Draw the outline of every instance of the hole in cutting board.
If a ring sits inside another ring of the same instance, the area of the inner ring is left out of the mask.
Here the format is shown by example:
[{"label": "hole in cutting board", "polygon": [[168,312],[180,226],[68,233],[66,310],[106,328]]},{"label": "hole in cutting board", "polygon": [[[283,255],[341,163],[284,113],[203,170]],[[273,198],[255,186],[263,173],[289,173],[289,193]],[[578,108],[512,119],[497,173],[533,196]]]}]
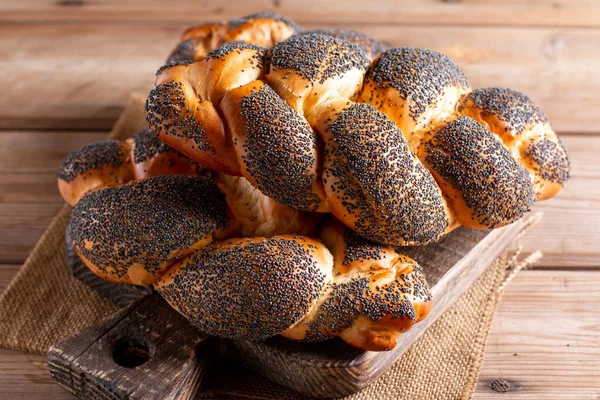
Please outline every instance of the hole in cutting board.
[{"label": "hole in cutting board", "polygon": [[135,338],[124,337],[117,340],[113,345],[113,349],[112,356],[115,363],[126,368],[134,368],[144,364],[152,358],[152,353],[147,343],[143,340]]}]

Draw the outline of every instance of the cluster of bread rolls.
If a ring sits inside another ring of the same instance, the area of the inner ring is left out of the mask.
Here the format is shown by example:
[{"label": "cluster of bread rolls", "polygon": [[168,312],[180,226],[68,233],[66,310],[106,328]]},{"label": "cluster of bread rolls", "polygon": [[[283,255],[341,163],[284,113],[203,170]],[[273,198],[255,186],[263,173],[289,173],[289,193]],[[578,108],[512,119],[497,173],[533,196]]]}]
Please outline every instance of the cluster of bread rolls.
[{"label": "cluster of bread rolls", "polygon": [[387,245],[424,244],[436,240],[461,224],[473,228],[496,228],[519,219],[535,201],[555,196],[569,177],[569,157],[542,111],[527,96],[509,89],[472,89],[460,68],[440,52],[413,48],[390,48],[366,35],[348,30],[303,31],[296,23],[271,13],[260,13],[236,20],[190,28],[157,75],[157,85],[148,98],[146,109],[150,127],[127,141],[106,141],[89,145],[69,155],[59,169],[59,188],[66,201],[73,206],[72,241],[78,255],[93,272],[110,281],[153,286],[167,302],[205,332],[228,338],[260,340],[279,334],[294,340],[319,341],[338,336],[359,349],[379,351],[394,348],[398,337],[429,313],[432,298],[421,267]]},{"label": "cluster of bread rolls", "polygon": [[385,50],[372,61],[362,47],[334,35],[313,32],[294,35],[270,49],[242,42],[228,42],[195,62],[166,66],[158,72],[156,86],[147,100],[147,120],[160,139],[206,167],[241,176],[280,204],[306,211],[331,212],[347,226],[368,239],[392,245],[420,245],[435,241],[459,225],[480,229],[498,228],[521,218],[534,202],[554,196],[569,177],[569,156],[540,108],[524,95],[513,90],[494,88],[472,90],[460,67],[439,52],[416,48],[376,49],[370,55]]}]

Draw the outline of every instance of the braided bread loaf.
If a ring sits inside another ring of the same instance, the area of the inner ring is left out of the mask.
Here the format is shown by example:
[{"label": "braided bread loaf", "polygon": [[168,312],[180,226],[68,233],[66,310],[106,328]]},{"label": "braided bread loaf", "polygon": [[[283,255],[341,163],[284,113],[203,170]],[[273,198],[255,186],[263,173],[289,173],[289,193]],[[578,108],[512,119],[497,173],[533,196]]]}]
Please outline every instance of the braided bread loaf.
[{"label": "braided bread loaf", "polygon": [[97,190],[86,195],[75,205],[72,218],[72,238],[74,247],[86,265],[102,278],[114,281],[148,285],[153,283],[155,288],[172,306],[203,331],[223,337],[257,340],[280,334],[296,340],[319,341],[338,336],[353,346],[367,350],[379,351],[394,348],[398,336],[427,315],[431,305],[431,297],[421,269],[413,260],[395,253],[393,249],[366,241],[331,217],[324,223],[316,238],[294,235],[277,235],[270,238],[260,237],[236,238],[228,228],[230,217],[224,195],[210,178],[201,176],[170,175],[160,176]]},{"label": "braided bread loaf", "polygon": [[294,35],[270,49],[239,42],[226,43],[197,62],[168,66],[158,71],[156,88],[150,92],[146,106],[148,123],[161,140],[203,165],[233,175],[243,176],[265,194],[281,204],[302,210],[332,213],[346,225],[367,239],[393,245],[425,244],[438,239],[459,225],[481,229],[501,227],[520,218],[535,201],[549,198],[558,192],[568,178],[570,166],[567,153],[541,110],[526,96],[508,89],[481,89],[472,91],[469,82],[458,66],[442,54],[431,50],[412,48],[396,48],[385,51],[371,63],[360,47],[342,39],[317,33]]},{"label": "braided bread loaf", "polygon": [[[435,240],[461,224],[476,228],[492,228],[512,222],[524,213],[534,201],[552,197],[569,177],[569,157],[541,110],[521,93],[506,89],[472,89],[460,69],[443,55],[429,50],[404,48],[386,50],[385,45],[357,32],[336,30],[301,33],[297,25],[273,14],[257,14],[243,19],[191,29],[157,75],[157,87],[150,94],[146,107],[150,128],[132,140],[100,142],[74,152],[61,165],[58,184],[64,197],[74,207],[72,240],[77,253],[93,272],[111,281],[151,285],[178,311],[204,331],[223,337],[259,340],[278,334],[297,340],[318,341],[337,336],[357,348],[378,351],[393,348],[399,335],[428,314],[432,299],[420,267],[412,260],[379,243],[420,244]],[[318,211],[335,214],[326,218],[315,234]]]}]

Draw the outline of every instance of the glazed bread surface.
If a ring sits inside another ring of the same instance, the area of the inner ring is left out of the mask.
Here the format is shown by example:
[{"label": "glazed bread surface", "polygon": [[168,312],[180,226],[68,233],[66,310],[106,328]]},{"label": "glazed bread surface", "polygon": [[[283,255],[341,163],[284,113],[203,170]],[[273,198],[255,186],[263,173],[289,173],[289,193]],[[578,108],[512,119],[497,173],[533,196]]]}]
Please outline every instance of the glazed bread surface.
[{"label": "glazed bread surface", "polygon": [[120,186],[155,177],[173,175],[202,176],[210,177],[217,185],[225,197],[228,207],[229,221],[221,236],[262,236],[267,237],[284,234],[312,235],[322,214],[315,213],[294,209],[280,204],[257,189],[244,177],[227,175],[223,173],[206,170],[194,161],[158,140],[157,135],[148,129],[143,129],[132,138],[125,141],[107,140],[90,144],[69,154],[62,163],[58,173],[58,183],[60,192],[67,203],[74,206],[88,193],[104,188]]},{"label": "glazed bread surface", "polygon": [[358,349],[374,351],[392,350],[401,335],[427,316],[432,306],[431,294],[420,265],[386,245],[419,245],[436,241],[460,225],[478,229],[498,228],[521,218],[536,201],[556,196],[570,176],[569,156],[541,109],[523,93],[503,88],[474,89],[456,63],[437,51],[406,47],[391,49],[367,35],[348,30],[303,31],[297,24],[273,13],[261,13],[219,24],[208,24],[187,30],[165,66],[161,67],[146,105],[149,127],[126,141],[102,141],[69,154],[57,173],[61,195],[74,207],[72,240],[77,253],[92,271],[108,281],[151,286],[174,308],[205,333],[231,339],[263,340],[276,335],[311,343],[338,337]]}]

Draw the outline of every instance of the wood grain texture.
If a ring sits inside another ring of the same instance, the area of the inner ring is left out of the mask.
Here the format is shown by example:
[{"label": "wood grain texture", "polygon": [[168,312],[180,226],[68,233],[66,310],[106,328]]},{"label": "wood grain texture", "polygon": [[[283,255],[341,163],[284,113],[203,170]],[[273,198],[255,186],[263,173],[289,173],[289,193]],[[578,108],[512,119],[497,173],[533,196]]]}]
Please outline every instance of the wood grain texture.
[{"label": "wood grain texture", "polygon": [[[494,319],[479,383],[473,400],[520,399],[558,399],[597,400],[600,390],[600,381],[595,379],[600,368],[599,361],[598,312],[600,273],[593,271],[566,272],[562,271],[523,271],[507,288],[504,298]],[[12,399],[74,399],[74,397],[53,383],[48,373],[45,357],[0,349],[0,392]],[[489,387],[490,382],[498,378],[508,379],[516,389],[504,394],[492,392]],[[587,304],[581,304],[580,292],[590,300]],[[0,266],[0,274],[5,271],[4,266]],[[561,323],[555,321],[560,317]]]},{"label": "wood grain texture", "polygon": [[366,2],[358,0],[335,0],[326,2],[315,0],[296,1],[292,0],[232,0],[225,2],[218,0],[207,0],[203,1],[185,0],[178,1],[175,7],[172,3],[159,0],[138,2],[111,0],[23,0],[16,2],[7,2],[0,6],[0,18],[10,21],[111,21],[117,22],[144,21],[217,21],[265,10],[272,10],[302,22],[311,21],[323,23],[358,22],[365,24],[393,23],[398,24],[427,24],[444,25],[453,24],[468,25],[585,26],[594,27],[599,25],[600,6],[597,2],[581,0],[530,1],[524,0],[515,0],[508,2],[501,0],[474,0],[468,1],[446,0],[421,0],[417,2],[406,0],[385,0],[374,2]]},{"label": "wood grain texture", "polygon": [[[495,316],[476,393],[475,400],[491,399],[558,399],[597,400],[600,396],[600,302],[600,272],[592,271],[524,271],[507,287],[505,295]],[[507,380],[512,387],[505,394],[493,392],[489,386],[492,381],[499,378]]]},{"label": "wood grain texture", "polygon": [[[132,91],[147,93],[153,85],[155,72],[175,45],[185,25],[177,23],[143,25],[129,24],[118,25],[73,23],[69,24],[18,24],[0,25],[0,83],[4,84],[0,97],[0,128],[9,129],[109,129],[123,109]],[[339,26],[358,28],[394,46],[413,46],[433,48],[444,52],[461,66],[475,87],[497,86],[514,88],[523,91],[540,104],[559,132],[595,132],[600,124],[600,114],[590,111],[600,108],[600,69],[596,68],[600,61],[597,45],[600,41],[600,29],[558,28],[521,28],[507,29],[499,27],[463,26],[436,27],[422,26],[344,24]],[[325,24],[306,24],[307,29],[330,26]]]},{"label": "wood grain texture", "polygon": [[53,132],[0,132],[0,263],[22,263],[50,222],[64,203],[57,189],[56,172],[61,161],[69,152],[94,141],[101,140],[107,136],[105,132],[84,132],[70,133],[51,131]]},{"label": "wood grain texture", "polygon": [[81,399],[111,400],[116,399],[141,400],[151,399],[180,400],[190,400],[195,398],[207,368],[216,349],[212,340],[190,325],[185,319],[156,294],[152,294],[126,308],[96,325],[86,328],[83,332],[59,341],[48,352],[49,369],[52,377],[58,384]]},{"label": "wood grain texture", "polygon": [[74,400],[76,398],[57,385],[51,378],[48,369],[47,360],[46,356],[23,353],[4,349],[0,349],[0,397],[4,399],[19,400]]},{"label": "wood grain texture", "polygon": [[[600,267],[600,235],[600,165],[597,160],[600,153],[600,136],[588,137],[576,136],[578,137],[562,137],[569,151],[572,162],[572,176],[565,188],[558,196],[548,201],[539,202],[534,206],[534,210],[543,212],[545,216],[539,224],[521,240],[524,248],[527,253],[537,250],[543,251],[546,256],[538,266],[588,267]],[[557,264],[557,258],[564,259],[567,255],[568,263]]]},{"label": "wood grain texture", "polygon": [[[64,155],[78,146],[65,150],[65,143],[87,142],[85,134],[103,139],[105,133],[80,133],[76,129],[109,129],[125,104],[130,91],[148,89],[152,84],[152,73],[185,25],[229,18],[271,8],[303,23],[317,21],[312,27],[332,25],[355,27],[398,45],[432,46],[448,53],[464,67],[474,84],[511,86],[525,91],[542,105],[560,132],[598,134],[598,85],[599,1],[579,0],[529,1],[478,0],[448,1],[443,0],[360,2],[356,0],[327,2],[282,0],[180,1],[177,6],[160,0],[140,2],[109,0],[22,0],[0,2],[0,115],[0,127],[39,128],[46,131],[9,133],[14,138],[22,133],[25,139],[13,146],[0,133],[0,262],[14,263],[0,267],[0,282],[8,282],[62,203],[55,188],[54,170]],[[545,211],[545,219],[523,239],[526,253],[541,248],[547,254],[534,271],[524,271],[509,287],[488,340],[489,345],[475,399],[599,399],[597,351],[599,344],[596,313],[588,305],[598,303],[600,252],[599,172],[597,160],[600,142],[597,137],[563,137],[572,155],[574,177],[560,197],[536,206]],[[41,356],[34,356],[0,349],[0,394],[15,399],[74,398],[51,382]],[[490,391],[488,382],[501,376],[519,388],[499,395]],[[48,130],[54,127],[74,130],[72,139]],[[571,333],[578,339],[576,346],[564,339]]]}]

